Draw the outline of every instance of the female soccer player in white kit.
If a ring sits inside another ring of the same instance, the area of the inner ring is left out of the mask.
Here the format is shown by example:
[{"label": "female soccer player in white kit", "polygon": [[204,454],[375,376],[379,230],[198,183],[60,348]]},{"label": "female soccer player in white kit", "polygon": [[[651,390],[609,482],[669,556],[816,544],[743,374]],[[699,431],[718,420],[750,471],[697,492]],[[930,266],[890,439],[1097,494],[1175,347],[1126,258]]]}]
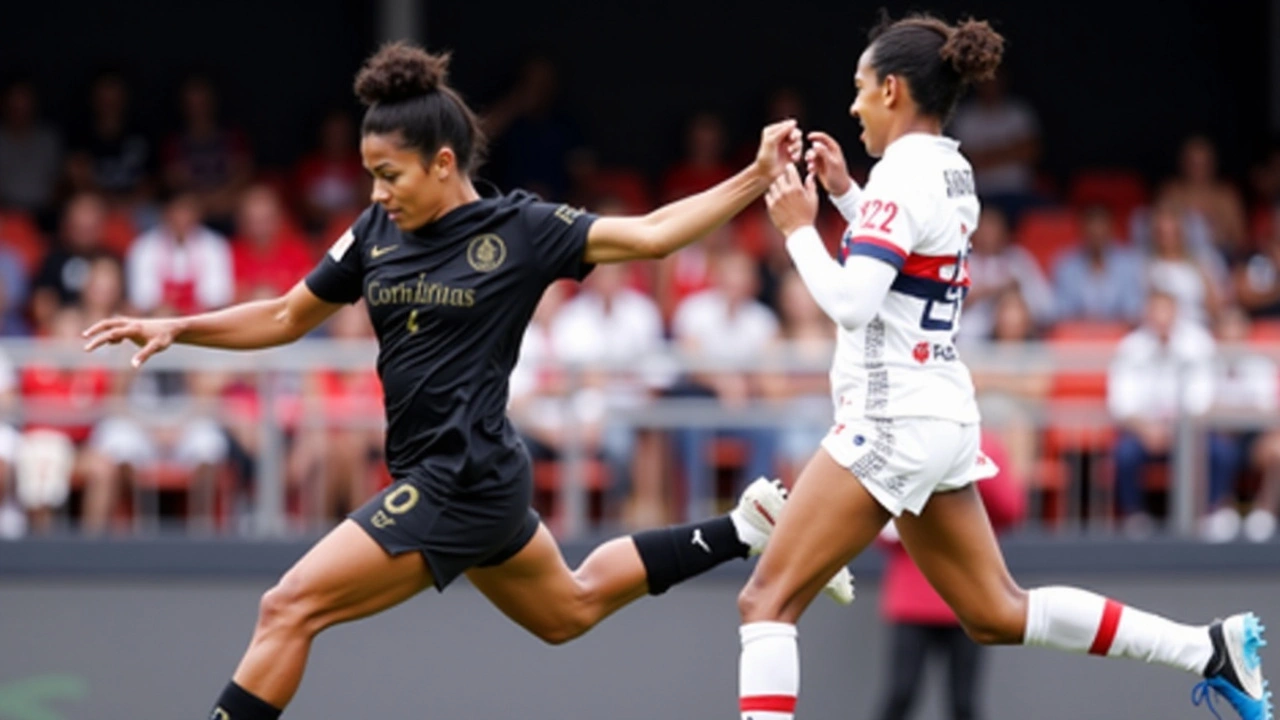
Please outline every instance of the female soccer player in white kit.
[{"label": "female soccer player in white kit", "polygon": [[[850,180],[840,148],[827,134],[811,133],[806,180],[791,166],[765,196],[773,222],[787,238],[787,249],[816,302],[840,325],[832,375],[836,422],[799,478],[759,564],[741,594],[740,710],[743,720],[790,720],[800,685],[795,622],[832,574],[864,549],[892,517],[907,550],[976,642],[1026,644],[1165,664],[1204,677],[1193,696],[1198,704],[1216,690],[1246,720],[1273,719],[1260,667],[1261,626],[1253,614],[1239,614],[1207,626],[1182,625],[1081,589],[1052,586],[1023,591],[1010,576],[973,483],[995,471],[979,450],[979,418],[970,377],[952,342],[968,283],[965,256],[979,214],[970,165],[941,129],[965,84],[993,74],[1002,56],[1003,40],[986,22],[968,21],[953,26],[927,15],[880,23],[858,63],[851,114],[864,126],[861,139],[871,157],[881,157],[863,190]],[[837,261],[829,255],[813,225],[817,209],[816,176],[849,223]]]}]

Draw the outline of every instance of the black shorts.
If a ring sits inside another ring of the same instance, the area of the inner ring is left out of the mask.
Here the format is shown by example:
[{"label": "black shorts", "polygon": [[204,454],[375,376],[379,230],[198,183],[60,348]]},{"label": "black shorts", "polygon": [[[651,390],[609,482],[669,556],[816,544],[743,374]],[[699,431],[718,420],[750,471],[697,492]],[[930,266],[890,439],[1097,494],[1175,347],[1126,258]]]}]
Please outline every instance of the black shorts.
[{"label": "black shorts", "polygon": [[481,468],[471,477],[442,478],[424,468],[395,482],[349,515],[387,552],[393,556],[416,550],[422,554],[432,574],[436,588],[441,591],[469,568],[498,565],[515,555],[533,538],[541,520],[532,506],[532,473],[527,454],[521,449],[501,463],[466,463],[471,467]]}]

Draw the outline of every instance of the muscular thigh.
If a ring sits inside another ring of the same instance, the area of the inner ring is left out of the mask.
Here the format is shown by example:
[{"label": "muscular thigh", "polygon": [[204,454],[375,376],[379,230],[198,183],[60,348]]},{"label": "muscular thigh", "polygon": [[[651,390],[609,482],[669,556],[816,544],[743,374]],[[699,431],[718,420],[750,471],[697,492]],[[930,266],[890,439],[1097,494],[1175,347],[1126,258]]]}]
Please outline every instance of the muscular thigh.
[{"label": "muscular thigh", "polygon": [[975,487],[970,485],[958,490],[934,494],[919,516],[905,513],[895,520],[902,541],[909,554],[937,591],[965,623],[989,624],[1005,620],[1005,613],[1017,615],[1019,610],[1009,605],[1019,603],[1022,592],[1009,573],[980,497]]},{"label": "muscular thigh", "polygon": [[891,516],[849,471],[835,462],[825,450],[819,450],[800,474],[774,531],[748,585],[747,592],[757,595],[756,604],[761,617],[743,617],[748,621],[773,619],[793,622],[838,569],[847,563],[874,539]]},{"label": "muscular thigh", "polygon": [[415,552],[391,556],[353,521],[345,520],[321,540],[286,573],[279,586],[290,602],[301,606],[297,609],[318,620],[324,626],[356,619],[384,610],[413,596],[431,584],[432,577],[421,555]]}]

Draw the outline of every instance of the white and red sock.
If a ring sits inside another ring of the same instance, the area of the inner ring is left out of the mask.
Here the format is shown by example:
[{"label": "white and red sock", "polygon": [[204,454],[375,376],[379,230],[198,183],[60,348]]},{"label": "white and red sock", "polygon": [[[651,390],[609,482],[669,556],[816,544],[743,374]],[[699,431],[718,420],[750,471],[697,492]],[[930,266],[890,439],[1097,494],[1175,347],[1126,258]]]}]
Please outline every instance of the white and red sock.
[{"label": "white and red sock", "polygon": [[742,720],[793,720],[799,686],[799,664],[796,626],[788,623],[772,622],[747,623],[740,628],[741,644],[739,683],[740,711]]},{"label": "white and red sock", "polygon": [[1028,613],[1023,644],[1105,656],[1133,658],[1177,668],[1200,675],[1214,653],[1206,627],[1185,625],[1130,607],[1088,591],[1067,587],[1054,586],[1034,589],[1028,592]]}]

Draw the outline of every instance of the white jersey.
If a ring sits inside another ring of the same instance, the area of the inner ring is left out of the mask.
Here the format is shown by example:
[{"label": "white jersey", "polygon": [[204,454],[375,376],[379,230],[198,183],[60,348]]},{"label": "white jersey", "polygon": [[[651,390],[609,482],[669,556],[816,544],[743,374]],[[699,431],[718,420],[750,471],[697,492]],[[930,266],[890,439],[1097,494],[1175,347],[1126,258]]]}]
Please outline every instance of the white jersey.
[{"label": "white jersey", "polygon": [[840,262],[852,255],[863,255],[887,262],[899,271],[878,312],[869,323],[853,331],[839,328],[831,381],[838,423],[854,418],[938,418],[964,423],[978,423],[979,417],[970,373],[960,360],[954,342],[969,281],[966,258],[979,213],[971,166],[952,139],[926,134],[907,134],[889,145],[858,199],[858,213],[841,242]]}]

